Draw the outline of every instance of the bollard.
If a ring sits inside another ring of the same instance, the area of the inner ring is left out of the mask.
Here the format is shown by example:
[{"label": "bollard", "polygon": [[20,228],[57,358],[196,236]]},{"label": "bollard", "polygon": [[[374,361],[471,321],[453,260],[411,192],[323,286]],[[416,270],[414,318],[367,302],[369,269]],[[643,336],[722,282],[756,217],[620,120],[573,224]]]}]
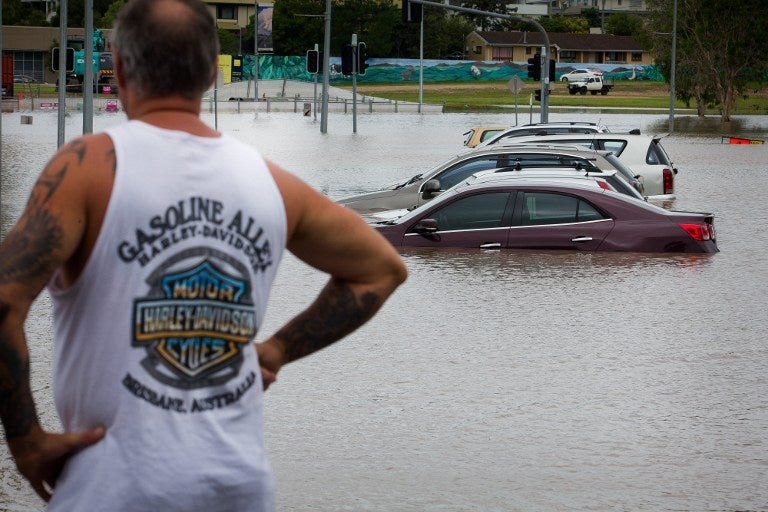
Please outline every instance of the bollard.
[{"label": "bollard", "polygon": [[306,116],[310,116],[311,114],[311,103],[307,102],[304,102],[303,107],[303,115]]}]

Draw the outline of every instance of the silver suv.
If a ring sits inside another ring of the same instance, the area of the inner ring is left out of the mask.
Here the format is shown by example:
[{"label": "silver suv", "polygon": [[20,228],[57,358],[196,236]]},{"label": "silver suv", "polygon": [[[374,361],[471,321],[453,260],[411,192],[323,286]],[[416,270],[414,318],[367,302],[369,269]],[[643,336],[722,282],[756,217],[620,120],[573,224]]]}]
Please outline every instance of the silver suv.
[{"label": "silver suv", "polygon": [[670,200],[675,198],[674,178],[678,172],[661,144],[661,137],[655,137],[631,132],[624,133],[565,134],[521,137],[504,141],[504,145],[509,149],[518,144],[543,143],[556,144],[577,145],[590,149],[613,152],[642,182],[645,195],[652,199],[659,200]]},{"label": "silver suv", "polygon": [[585,122],[551,122],[547,123],[535,123],[512,127],[506,129],[486,139],[475,147],[482,147],[494,144],[500,142],[505,142],[509,139],[520,137],[541,136],[549,135],[570,134],[607,133],[609,129],[605,126],[600,124]]},{"label": "silver suv", "polygon": [[383,189],[341,199],[338,202],[363,214],[368,214],[388,210],[407,209],[429,202],[437,193],[448,189],[477,172],[495,169],[530,169],[537,168],[548,169],[565,168],[598,171],[617,170],[623,180],[642,193],[641,185],[628,168],[622,164],[610,152],[589,150],[574,146],[543,145],[539,144],[529,146],[515,144],[468,150],[428,171],[397,182]]}]

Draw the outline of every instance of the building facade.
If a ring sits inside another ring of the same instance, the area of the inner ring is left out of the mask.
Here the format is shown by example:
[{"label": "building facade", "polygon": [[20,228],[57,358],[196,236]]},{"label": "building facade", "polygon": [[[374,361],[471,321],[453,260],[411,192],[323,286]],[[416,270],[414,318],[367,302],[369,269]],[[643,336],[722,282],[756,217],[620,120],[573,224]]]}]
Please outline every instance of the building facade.
[{"label": "building facade", "polygon": [[[594,64],[648,65],[653,63],[653,57],[635,40],[629,36],[617,36],[605,34],[587,34],[549,33],[550,51],[549,57],[559,63]],[[466,54],[468,59],[479,61],[492,61],[523,62],[532,57],[544,44],[544,38],[540,32],[516,31],[474,31],[466,38]]]}]

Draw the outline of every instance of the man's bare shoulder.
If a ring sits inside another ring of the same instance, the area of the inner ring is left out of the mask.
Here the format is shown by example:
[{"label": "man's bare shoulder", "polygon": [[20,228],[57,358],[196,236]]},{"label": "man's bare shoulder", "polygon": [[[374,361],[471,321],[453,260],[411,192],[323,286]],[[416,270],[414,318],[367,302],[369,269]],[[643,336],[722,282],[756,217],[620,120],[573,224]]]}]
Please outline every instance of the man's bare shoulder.
[{"label": "man's bare shoulder", "polygon": [[114,146],[110,137],[105,133],[85,135],[74,139],[61,147],[51,159],[43,172],[49,172],[53,169],[59,169],[64,168],[68,171],[79,170],[86,171],[107,170],[114,172],[116,164]]}]

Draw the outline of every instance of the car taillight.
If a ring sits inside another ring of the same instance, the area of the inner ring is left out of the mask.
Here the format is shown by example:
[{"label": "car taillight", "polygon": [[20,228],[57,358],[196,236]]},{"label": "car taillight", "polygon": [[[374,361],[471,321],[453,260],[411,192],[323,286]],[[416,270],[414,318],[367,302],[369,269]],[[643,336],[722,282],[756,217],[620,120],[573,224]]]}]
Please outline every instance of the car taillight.
[{"label": "car taillight", "polygon": [[694,240],[701,241],[715,240],[715,236],[714,225],[707,223],[681,223],[678,225],[690,235]]},{"label": "car taillight", "polygon": [[672,194],[674,191],[674,174],[672,170],[667,168],[663,168],[663,194]]},{"label": "car taillight", "polygon": [[613,190],[611,186],[605,181],[600,179],[597,179],[596,181],[600,188],[601,188],[605,190]]}]

